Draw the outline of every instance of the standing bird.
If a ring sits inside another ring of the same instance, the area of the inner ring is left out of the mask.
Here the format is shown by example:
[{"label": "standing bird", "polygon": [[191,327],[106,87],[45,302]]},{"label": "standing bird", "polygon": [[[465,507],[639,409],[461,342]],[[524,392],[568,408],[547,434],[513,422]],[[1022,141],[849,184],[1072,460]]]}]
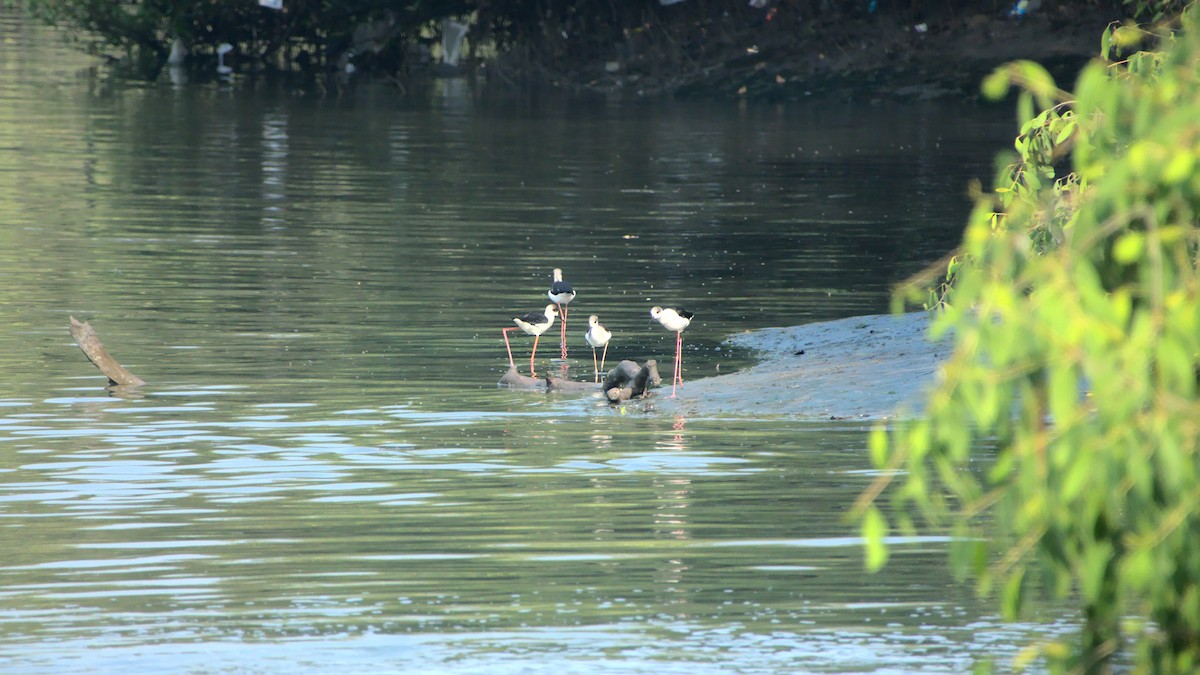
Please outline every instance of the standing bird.
[{"label": "standing bird", "polygon": [[[593,348],[593,357],[595,373],[595,382],[599,382],[599,373],[603,368],[604,361],[606,357],[607,347],[612,336],[611,332],[600,324],[596,315],[589,316],[589,328],[585,334],[585,339],[589,345]],[[596,355],[595,350],[603,346],[603,353],[601,357],[599,366],[596,365]]]},{"label": "standing bird", "polygon": [[234,49],[233,45],[226,43],[222,43],[217,47],[216,52],[218,59],[217,72],[221,75],[227,75],[232,74],[233,69],[225,64],[224,59],[225,55]]},{"label": "standing bird", "polygon": [[651,316],[661,324],[664,328],[677,334],[675,365],[672,389],[672,398],[675,398],[677,385],[682,385],[682,331],[687,328],[694,314],[681,308],[666,308],[655,306],[650,311]]},{"label": "standing bird", "polygon": [[514,317],[513,321],[517,326],[502,329],[502,334],[504,338],[510,362],[510,368],[515,366],[507,333],[514,330],[518,327],[526,333],[535,337],[530,359],[530,369],[532,377],[536,377],[534,362],[539,337],[551,327],[558,312],[554,304],[548,304],[543,312],[532,312],[520,317]]},{"label": "standing bird", "polygon": [[562,319],[561,324],[561,359],[567,359],[566,332],[567,305],[575,298],[576,292],[570,284],[564,281],[561,268],[554,268],[553,273],[553,281],[547,297],[557,306]]}]

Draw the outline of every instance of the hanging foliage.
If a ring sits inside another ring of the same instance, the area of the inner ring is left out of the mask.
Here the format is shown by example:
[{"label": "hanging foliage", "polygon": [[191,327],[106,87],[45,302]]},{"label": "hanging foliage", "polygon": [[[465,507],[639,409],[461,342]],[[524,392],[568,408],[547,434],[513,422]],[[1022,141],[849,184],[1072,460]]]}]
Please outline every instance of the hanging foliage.
[{"label": "hanging foliage", "polygon": [[1030,647],[1017,661],[1018,670],[1040,657],[1055,671],[1108,672],[1117,658],[1147,673],[1191,673],[1200,668],[1200,277],[1200,12],[1193,7],[1157,27],[1115,26],[1104,33],[1102,57],[1083,70],[1072,93],[1060,90],[1042,67],[1026,62],[1007,65],[984,82],[985,93],[998,98],[1017,86],[1023,128],[993,190],[978,195],[951,284],[940,295],[934,334],[952,334],[955,347],[919,421],[873,433],[870,451],[883,476],[857,503],[870,567],[887,561],[883,538],[890,529],[912,530],[915,513],[954,529],[951,562],[956,574],[974,577],[982,594],[997,594],[1005,617],[1018,617],[1029,594],[1038,590],[1079,604],[1082,637],[1075,646],[1052,642]]}]

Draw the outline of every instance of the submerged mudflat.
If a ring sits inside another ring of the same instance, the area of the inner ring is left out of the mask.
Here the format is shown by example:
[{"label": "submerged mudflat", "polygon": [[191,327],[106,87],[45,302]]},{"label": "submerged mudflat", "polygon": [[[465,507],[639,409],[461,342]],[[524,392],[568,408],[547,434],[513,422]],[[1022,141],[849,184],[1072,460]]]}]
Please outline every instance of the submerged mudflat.
[{"label": "submerged mudflat", "polygon": [[928,337],[929,316],[925,311],[900,315],[871,315],[790,327],[764,329],[734,336],[730,342],[759,352],[763,362],[741,372],[686,382],[677,399],[670,399],[668,391],[654,399],[655,410],[701,416],[780,416],[820,419],[882,419],[896,416],[900,410],[917,410],[922,392],[932,383],[941,364],[950,352],[949,341],[933,342]]}]

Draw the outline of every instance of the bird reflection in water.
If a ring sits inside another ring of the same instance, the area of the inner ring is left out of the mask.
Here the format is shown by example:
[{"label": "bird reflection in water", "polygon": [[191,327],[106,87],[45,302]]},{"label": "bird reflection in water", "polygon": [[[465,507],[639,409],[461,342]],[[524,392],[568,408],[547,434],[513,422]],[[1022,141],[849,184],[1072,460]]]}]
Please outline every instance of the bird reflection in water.
[{"label": "bird reflection in water", "polygon": [[[689,516],[693,495],[691,478],[673,477],[654,481],[656,505],[653,517],[655,538],[687,541],[693,539]],[[689,599],[687,574],[691,567],[682,557],[672,556],[656,563],[654,579],[660,590],[675,594],[672,600],[664,600],[665,604],[685,606],[689,604]],[[682,607],[677,607],[671,612],[678,616],[685,616],[689,613]]]},{"label": "bird reflection in water", "polygon": [[689,449],[689,444],[684,429],[687,419],[682,416],[675,416],[673,420],[672,429],[675,432],[667,438],[660,439],[655,444],[656,448],[663,450],[685,451]]}]

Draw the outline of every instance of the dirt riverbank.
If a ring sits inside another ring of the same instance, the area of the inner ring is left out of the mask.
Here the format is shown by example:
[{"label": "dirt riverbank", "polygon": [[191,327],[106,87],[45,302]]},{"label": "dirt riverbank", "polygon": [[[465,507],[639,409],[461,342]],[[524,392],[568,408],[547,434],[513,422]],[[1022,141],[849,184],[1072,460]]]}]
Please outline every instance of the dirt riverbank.
[{"label": "dirt riverbank", "polygon": [[[1049,0],[1037,3],[1038,10],[1017,17],[1011,10],[1013,3],[994,3],[969,10],[930,6],[866,14],[830,12],[816,16],[800,15],[790,3],[770,3],[756,14],[748,9],[713,18],[688,1],[668,8],[656,30],[638,32],[616,51],[618,58],[597,47],[594,58],[567,59],[540,70],[555,72],[547,80],[564,89],[639,97],[667,95],[690,97],[795,100],[816,96],[868,101],[880,99],[976,99],[982,78],[1002,63],[1027,58],[1046,65],[1062,85],[1070,88],[1080,67],[1099,54],[1100,36],[1109,23],[1123,18],[1127,8],[1111,1]],[[654,41],[649,35],[670,36]]]},{"label": "dirt riverbank", "polygon": [[921,312],[898,315],[872,315],[784,328],[771,328],[735,336],[730,342],[755,350],[763,360],[745,371],[686,382],[678,398],[670,399],[669,368],[665,373],[664,387],[644,405],[659,414],[677,414],[700,417],[763,416],[808,419],[867,420],[893,418],[902,406],[911,410],[918,408],[921,393],[933,382],[940,365],[951,353],[948,339],[935,344],[927,338],[928,314]]}]

